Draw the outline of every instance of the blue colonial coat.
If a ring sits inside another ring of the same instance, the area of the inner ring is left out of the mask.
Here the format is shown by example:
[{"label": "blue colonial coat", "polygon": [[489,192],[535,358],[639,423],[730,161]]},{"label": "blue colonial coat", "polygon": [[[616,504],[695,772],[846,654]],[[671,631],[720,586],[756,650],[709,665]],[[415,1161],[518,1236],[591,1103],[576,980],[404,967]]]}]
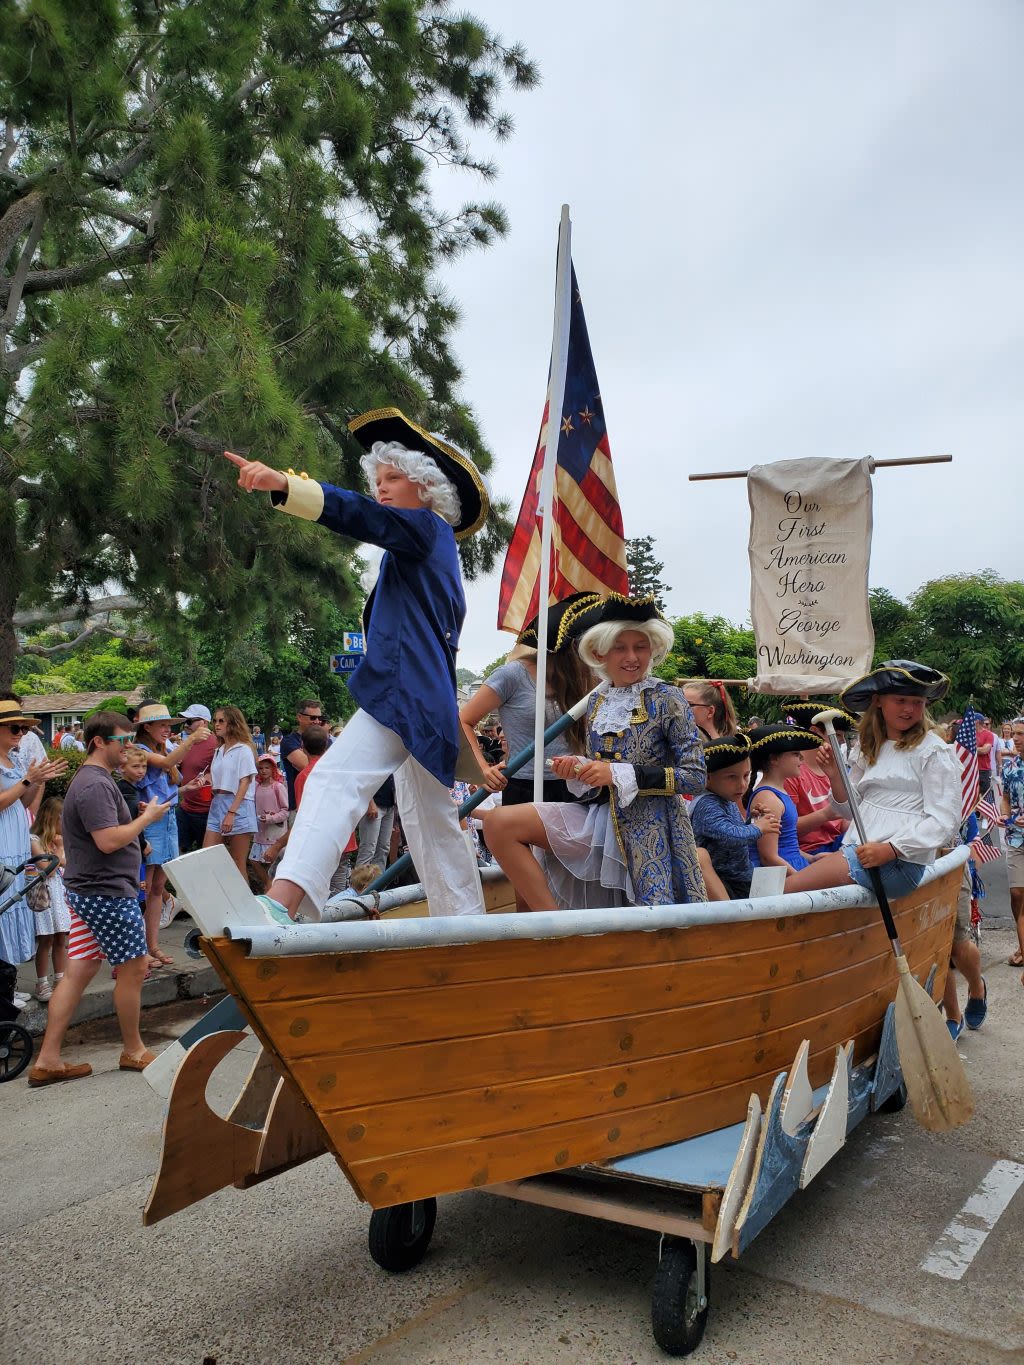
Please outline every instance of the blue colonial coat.
[{"label": "blue colonial coat", "polygon": [[466,605],[453,528],[432,510],[386,507],[361,494],[289,475],[289,494],[273,494],[272,499],[281,510],[318,522],[338,534],[384,548],[378,579],[364,612],[368,652],[349,679],[349,689],[359,706],[377,721],[398,734],[412,756],[447,788],[454,783],[459,741],[455,662]]},{"label": "blue colonial coat", "polygon": [[588,707],[588,738],[591,758],[633,765],[639,790],[628,806],[621,806],[614,786],[608,790],[615,835],[631,879],[636,905],[678,904],[707,900],[689,816],[683,796],[702,790],[707,779],[703,751],[694,719],[682,692],[664,681],[643,688],[628,728],[604,734],[600,723],[603,698],[599,690]]}]

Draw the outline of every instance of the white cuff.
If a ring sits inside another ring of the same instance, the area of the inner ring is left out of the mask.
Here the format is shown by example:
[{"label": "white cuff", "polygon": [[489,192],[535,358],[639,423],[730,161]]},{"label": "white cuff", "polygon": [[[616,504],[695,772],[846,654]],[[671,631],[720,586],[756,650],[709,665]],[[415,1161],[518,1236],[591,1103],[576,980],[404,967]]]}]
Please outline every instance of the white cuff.
[{"label": "white cuff", "polygon": [[[324,505],[324,494],[321,484],[304,474],[296,475],[291,471],[287,471],[288,489],[286,494],[271,495],[274,499],[273,504],[278,510],[311,521],[318,521],[323,513]],[[277,502],[277,498],[284,499]]]},{"label": "white cuff", "polygon": [[638,791],[635,768],[632,764],[612,762],[610,766],[616,793],[620,806],[624,808],[630,804],[636,796]]}]

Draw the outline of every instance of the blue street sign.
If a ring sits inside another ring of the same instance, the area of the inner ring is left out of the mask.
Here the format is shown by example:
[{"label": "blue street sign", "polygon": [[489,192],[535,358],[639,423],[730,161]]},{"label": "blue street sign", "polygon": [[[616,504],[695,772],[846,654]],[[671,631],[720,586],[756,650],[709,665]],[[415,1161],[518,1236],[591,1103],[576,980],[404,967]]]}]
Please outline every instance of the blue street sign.
[{"label": "blue street sign", "polygon": [[331,672],[337,674],[352,673],[362,660],[364,656],[360,653],[337,653],[331,655]]},{"label": "blue street sign", "polygon": [[344,631],[342,637],[342,649],[343,653],[360,654],[365,653],[365,646],[364,635],[362,631]]}]

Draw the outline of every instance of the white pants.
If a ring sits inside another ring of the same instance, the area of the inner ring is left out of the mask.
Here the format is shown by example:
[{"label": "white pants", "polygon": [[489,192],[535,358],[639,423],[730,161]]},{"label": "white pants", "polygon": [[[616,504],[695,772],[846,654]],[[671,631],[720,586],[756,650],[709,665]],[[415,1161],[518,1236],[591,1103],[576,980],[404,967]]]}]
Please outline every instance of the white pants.
[{"label": "white pants", "polygon": [[326,901],[331,877],[355,828],[385,778],[394,773],[397,804],[410,851],[434,915],[484,914],[480,879],[473,854],[458,821],[457,810],[448,789],[412,758],[399,736],[360,710],[310,772],[285,852],[276,871],[276,878],[299,884],[318,913]]}]

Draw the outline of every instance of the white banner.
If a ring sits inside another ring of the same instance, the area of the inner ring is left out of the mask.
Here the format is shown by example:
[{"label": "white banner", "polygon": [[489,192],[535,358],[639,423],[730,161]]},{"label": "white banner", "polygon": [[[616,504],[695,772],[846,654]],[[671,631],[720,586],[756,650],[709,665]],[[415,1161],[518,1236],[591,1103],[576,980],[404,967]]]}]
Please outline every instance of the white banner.
[{"label": "white banner", "polygon": [[780,695],[832,693],[871,669],[874,639],[867,598],[872,516],[871,460],[802,459],[755,466],[748,473],[747,484],[751,513],[749,552],[751,580],[751,614],[757,649],[757,677],[747,683],[754,692]]}]

